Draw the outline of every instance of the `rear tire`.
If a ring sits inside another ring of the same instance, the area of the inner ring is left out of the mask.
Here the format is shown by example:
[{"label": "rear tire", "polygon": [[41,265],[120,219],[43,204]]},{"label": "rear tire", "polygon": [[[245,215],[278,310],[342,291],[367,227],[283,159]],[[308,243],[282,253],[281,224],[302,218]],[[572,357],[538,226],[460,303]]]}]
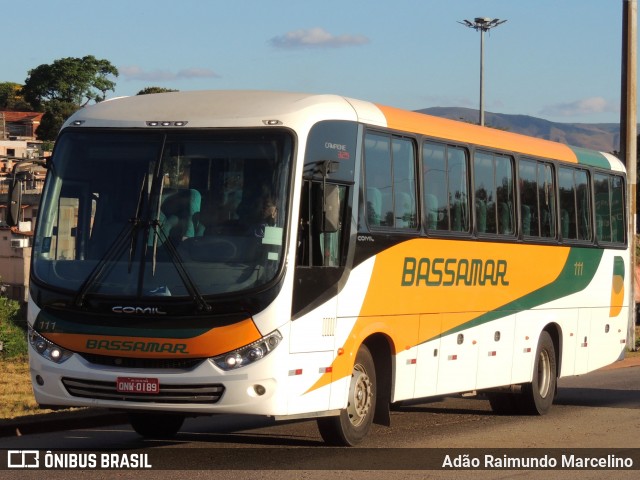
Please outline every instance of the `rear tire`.
[{"label": "rear tire", "polygon": [[173,438],[181,428],[184,421],[184,416],[175,414],[164,414],[132,412],[128,414],[130,424],[135,431],[144,438],[155,439],[166,439]]},{"label": "rear tire", "polygon": [[555,347],[551,337],[548,332],[543,331],[540,336],[533,373],[532,382],[523,385],[520,401],[520,408],[522,413],[534,415],[544,415],[549,411],[553,403],[556,390],[557,380],[557,361]]},{"label": "rear tire", "polygon": [[375,369],[373,359],[367,347],[362,345],[357,354],[350,381],[347,408],[342,410],[339,416],[317,418],[318,428],[323,439],[328,445],[345,446],[353,446],[359,444],[366,436],[372,424],[375,411],[377,391]]}]

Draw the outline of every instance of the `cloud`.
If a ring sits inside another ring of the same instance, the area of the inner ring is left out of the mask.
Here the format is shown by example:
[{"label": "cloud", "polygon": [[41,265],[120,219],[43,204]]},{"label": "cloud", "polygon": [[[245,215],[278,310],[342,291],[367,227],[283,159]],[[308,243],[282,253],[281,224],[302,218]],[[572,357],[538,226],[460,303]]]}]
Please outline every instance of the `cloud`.
[{"label": "cloud", "polygon": [[289,32],[283,35],[272,38],[269,42],[273,47],[286,49],[291,48],[338,48],[347,46],[362,45],[371,42],[367,37],[360,35],[340,35],[336,36],[329,33],[321,28],[317,27],[310,29],[302,29]]},{"label": "cloud", "polygon": [[119,68],[120,74],[127,80],[162,81],[170,81],[180,79],[211,78],[217,78],[220,76],[210,69],[193,67],[174,72],[167,70],[160,70],[146,71],[140,67],[135,65],[133,66],[127,66]]},{"label": "cloud", "polygon": [[540,113],[544,115],[568,117],[604,113],[615,113],[619,111],[620,106],[601,97],[590,97],[572,102],[549,105],[542,109]]}]

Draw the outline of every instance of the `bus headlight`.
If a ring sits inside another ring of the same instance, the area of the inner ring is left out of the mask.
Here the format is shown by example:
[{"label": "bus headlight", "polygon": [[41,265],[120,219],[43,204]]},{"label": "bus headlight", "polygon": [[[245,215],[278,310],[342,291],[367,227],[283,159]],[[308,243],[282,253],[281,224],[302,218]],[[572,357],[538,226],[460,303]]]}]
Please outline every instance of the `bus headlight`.
[{"label": "bus headlight", "polygon": [[46,339],[34,330],[31,325],[29,325],[28,332],[28,338],[30,344],[36,352],[45,358],[55,363],[62,363],[72,356],[74,352],[72,352],[60,347]]},{"label": "bus headlight", "polygon": [[211,358],[215,365],[226,371],[243,367],[261,359],[268,354],[279,345],[282,339],[282,336],[277,330],[258,341],[240,348],[215,357]]}]

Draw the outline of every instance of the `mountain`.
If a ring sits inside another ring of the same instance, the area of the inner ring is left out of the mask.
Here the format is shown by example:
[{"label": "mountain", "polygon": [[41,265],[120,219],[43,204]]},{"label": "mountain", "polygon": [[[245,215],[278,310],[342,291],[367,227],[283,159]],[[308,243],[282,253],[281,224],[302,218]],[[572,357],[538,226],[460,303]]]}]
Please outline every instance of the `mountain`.
[{"label": "mountain", "polygon": [[[550,140],[566,144],[610,153],[619,150],[620,135],[619,130],[619,124],[615,123],[590,124],[582,123],[558,123],[530,116],[504,114],[485,112],[485,125],[507,131]],[[435,116],[464,121],[470,123],[478,123],[478,110],[458,107],[433,107],[420,110],[418,112]]]}]

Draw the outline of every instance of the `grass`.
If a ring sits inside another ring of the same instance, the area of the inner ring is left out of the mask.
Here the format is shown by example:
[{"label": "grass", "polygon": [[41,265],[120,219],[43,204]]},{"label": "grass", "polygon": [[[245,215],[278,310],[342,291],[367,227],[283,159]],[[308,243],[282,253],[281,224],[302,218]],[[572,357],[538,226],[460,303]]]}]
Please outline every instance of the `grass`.
[{"label": "grass", "polygon": [[27,350],[26,327],[26,322],[22,314],[19,303],[0,296],[0,358],[11,358],[26,355]]},{"label": "grass", "polygon": [[0,419],[9,419],[25,415],[43,412],[39,408],[34,398],[30,379],[28,361],[25,356],[17,356],[6,359],[4,358],[0,360],[0,369],[3,373],[0,377]]},{"label": "grass", "polygon": [[39,408],[35,400],[32,389],[27,354],[27,346],[26,323],[18,302],[0,296],[0,373],[0,420],[13,418],[28,415],[48,412]]},{"label": "grass", "polygon": [[3,373],[0,377],[0,421],[30,415],[48,413],[54,410],[41,409],[36,402],[33,393],[29,371],[28,357],[24,356],[17,356],[10,358],[0,358],[0,369]]}]

